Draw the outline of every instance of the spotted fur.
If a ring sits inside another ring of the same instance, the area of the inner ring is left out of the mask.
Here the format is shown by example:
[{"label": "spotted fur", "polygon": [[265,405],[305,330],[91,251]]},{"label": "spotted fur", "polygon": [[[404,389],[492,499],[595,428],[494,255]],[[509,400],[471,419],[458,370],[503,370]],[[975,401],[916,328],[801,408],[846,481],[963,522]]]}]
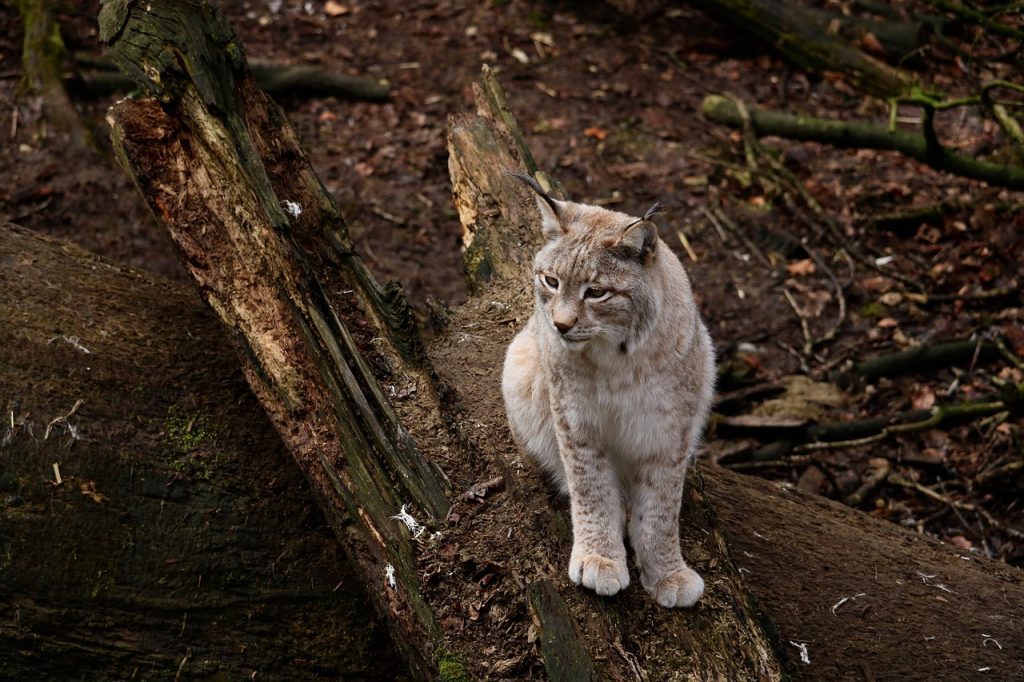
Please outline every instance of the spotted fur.
[{"label": "spotted fur", "polygon": [[548,241],[534,257],[535,312],[507,349],[502,386],[511,429],[520,447],[535,459],[570,499],[574,541],[569,564],[569,578],[603,595],[613,595],[629,585],[624,537],[627,533],[636,554],[643,586],[663,607],[692,606],[703,593],[703,579],[684,562],[680,552],[679,513],[686,470],[706,421],[713,395],[714,355],[711,339],[695,308],[689,280],[679,260],[658,237],[650,212],[640,219],[594,206],[554,200],[529,182],[538,195],[542,230]]}]

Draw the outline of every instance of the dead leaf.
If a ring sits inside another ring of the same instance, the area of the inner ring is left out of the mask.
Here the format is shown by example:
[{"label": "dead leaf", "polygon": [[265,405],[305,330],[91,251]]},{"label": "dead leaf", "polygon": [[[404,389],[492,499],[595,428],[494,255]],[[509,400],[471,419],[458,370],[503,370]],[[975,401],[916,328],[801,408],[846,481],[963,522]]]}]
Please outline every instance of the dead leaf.
[{"label": "dead leaf", "polygon": [[800,475],[797,485],[799,489],[812,494],[820,494],[825,483],[827,483],[827,478],[824,472],[818,466],[811,465]]},{"label": "dead leaf", "polygon": [[787,265],[787,271],[790,275],[797,276],[806,276],[814,273],[816,270],[814,263],[811,259],[798,260]]},{"label": "dead leaf", "polygon": [[895,284],[894,280],[883,276],[876,276],[862,279],[859,283],[861,288],[862,288],[866,291],[877,291],[883,293],[892,289]]},{"label": "dead leaf", "polygon": [[109,498],[96,490],[96,485],[94,481],[81,481],[79,485],[81,493],[87,496],[95,502],[99,504],[106,502]]},{"label": "dead leaf", "polygon": [[961,535],[956,535],[947,539],[948,543],[953,545],[962,550],[968,550],[972,549],[973,545],[971,541]]},{"label": "dead leaf", "polygon": [[332,17],[343,16],[349,14],[351,10],[348,6],[340,4],[334,0],[328,0],[324,6],[324,13]]},{"label": "dead leaf", "polygon": [[606,139],[608,135],[608,131],[595,125],[584,130],[584,136],[602,141]]},{"label": "dead leaf", "polygon": [[924,386],[917,389],[912,398],[912,407],[915,409],[929,409],[935,404],[936,396],[929,386]]},{"label": "dead leaf", "polygon": [[866,32],[861,38],[860,43],[863,50],[876,56],[885,56],[885,48],[874,34],[870,32]]}]

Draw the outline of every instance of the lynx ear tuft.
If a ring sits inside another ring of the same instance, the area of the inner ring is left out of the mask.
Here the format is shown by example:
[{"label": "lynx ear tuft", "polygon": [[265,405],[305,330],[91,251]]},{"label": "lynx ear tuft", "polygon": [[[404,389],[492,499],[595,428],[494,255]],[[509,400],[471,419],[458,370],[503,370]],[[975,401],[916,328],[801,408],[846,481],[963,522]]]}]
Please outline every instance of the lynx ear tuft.
[{"label": "lynx ear tuft", "polygon": [[653,217],[662,213],[664,208],[660,202],[656,202],[644,213],[642,220],[645,221],[650,221]]},{"label": "lynx ear tuft", "polygon": [[515,178],[533,190],[536,194],[537,205],[542,218],[542,232],[546,238],[552,239],[562,236],[565,231],[560,219],[561,203],[548,195],[534,178],[528,174],[516,171],[506,170],[505,174]]}]

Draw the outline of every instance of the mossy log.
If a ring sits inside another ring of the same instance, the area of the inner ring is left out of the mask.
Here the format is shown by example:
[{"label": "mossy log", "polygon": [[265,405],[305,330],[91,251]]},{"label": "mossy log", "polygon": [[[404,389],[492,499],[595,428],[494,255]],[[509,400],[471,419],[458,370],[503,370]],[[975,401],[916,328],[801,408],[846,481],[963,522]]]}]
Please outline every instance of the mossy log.
[{"label": "mossy log", "polygon": [[[789,139],[818,142],[842,148],[869,149],[895,151],[938,170],[1016,190],[1024,190],[1024,167],[995,164],[961,155],[935,143],[930,144],[926,135],[910,133],[864,122],[831,120],[790,114],[753,107],[746,107],[750,123],[756,134],[777,136]],[[739,129],[744,128],[744,118],[734,100],[718,95],[710,95],[704,99],[701,108],[703,114],[708,120]]]},{"label": "mossy log", "polygon": [[688,0],[688,3],[733,30],[742,32],[777,50],[794,65],[814,72],[842,74],[857,90],[883,98],[897,97],[908,93],[915,84],[914,78],[909,74],[860,51],[840,38],[822,29],[820,17],[796,3],[779,0]]},{"label": "mossy log", "polygon": [[366,596],[309,495],[309,488],[249,392],[217,320],[188,287],[112,265],[73,246],[8,224],[0,224],[0,285],[12,304],[0,306],[0,645],[0,677],[7,680],[248,679],[364,679],[371,666],[384,677],[403,675],[383,626],[375,621]]},{"label": "mossy log", "polygon": [[54,136],[66,136],[75,147],[90,147],[92,143],[91,135],[81,120],[63,85],[63,75],[65,48],[58,24],[54,16],[51,0],[18,0],[18,7],[24,26],[21,93],[29,97],[38,97],[41,101],[43,118],[39,132],[41,137]]}]

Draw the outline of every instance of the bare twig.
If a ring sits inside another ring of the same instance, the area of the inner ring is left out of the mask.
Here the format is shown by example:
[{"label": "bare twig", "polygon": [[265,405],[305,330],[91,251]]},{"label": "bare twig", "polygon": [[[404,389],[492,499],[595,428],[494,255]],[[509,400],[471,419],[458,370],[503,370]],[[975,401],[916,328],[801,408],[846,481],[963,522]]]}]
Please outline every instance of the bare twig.
[{"label": "bare twig", "polygon": [[802,351],[805,356],[809,356],[812,352],[814,343],[810,331],[806,315],[798,305],[787,287],[783,286],[783,294],[792,309],[800,321],[804,342]]}]

